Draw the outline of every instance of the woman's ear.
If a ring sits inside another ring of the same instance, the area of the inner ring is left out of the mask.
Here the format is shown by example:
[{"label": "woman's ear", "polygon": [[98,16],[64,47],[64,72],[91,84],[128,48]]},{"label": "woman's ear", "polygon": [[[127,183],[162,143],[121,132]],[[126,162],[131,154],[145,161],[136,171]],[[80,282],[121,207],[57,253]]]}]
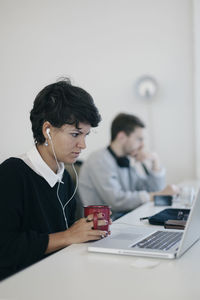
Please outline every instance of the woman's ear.
[{"label": "woman's ear", "polygon": [[43,124],[42,128],[42,132],[46,140],[51,138],[50,135],[50,128],[52,127],[50,123],[47,121],[46,120]]}]

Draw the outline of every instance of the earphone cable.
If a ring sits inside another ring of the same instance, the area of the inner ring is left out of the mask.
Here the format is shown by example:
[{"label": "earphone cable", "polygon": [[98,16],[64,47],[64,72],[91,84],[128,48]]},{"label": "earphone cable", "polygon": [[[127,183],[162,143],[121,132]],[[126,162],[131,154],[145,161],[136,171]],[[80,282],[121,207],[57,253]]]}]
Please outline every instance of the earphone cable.
[{"label": "earphone cable", "polygon": [[[76,181],[76,185],[73,193],[69,200],[67,200],[67,202],[63,205],[59,196],[59,190],[61,181],[58,182],[57,191],[57,197],[62,208],[64,218],[66,225],[66,229],[68,229],[68,224],[66,215],[65,210],[65,209],[68,204],[73,198],[77,190],[78,186],[78,175],[74,166],[74,164],[72,164],[72,167],[75,174]],[[58,171],[60,168],[60,166],[59,166],[57,158],[55,152],[53,143],[51,139],[50,140],[52,149],[55,160],[58,167]]]},{"label": "earphone cable", "polygon": [[72,167],[75,174],[76,181],[76,185],[73,193],[69,200],[65,203],[64,208],[65,208],[70,201],[71,201],[75,194],[77,190],[78,186],[78,176],[76,170],[74,166],[74,164],[72,164]]},{"label": "earphone cable", "polygon": [[55,159],[58,169],[59,171],[60,169],[60,165],[58,163],[57,158],[55,152],[53,143],[51,138],[50,137],[50,141],[53,153]]}]

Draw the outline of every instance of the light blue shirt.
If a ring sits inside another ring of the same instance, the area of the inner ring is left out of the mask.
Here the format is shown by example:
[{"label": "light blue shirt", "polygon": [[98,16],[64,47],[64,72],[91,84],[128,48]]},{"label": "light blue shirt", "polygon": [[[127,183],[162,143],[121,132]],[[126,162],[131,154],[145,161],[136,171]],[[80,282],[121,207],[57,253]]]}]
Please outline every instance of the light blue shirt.
[{"label": "light blue shirt", "polygon": [[149,192],[159,191],[163,189],[165,185],[165,170],[163,169],[159,172],[153,172],[149,169],[149,175],[145,177],[139,175],[135,168],[132,166],[125,168],[119,167],[115,159],[108,150],[107,147],[91,154],[89,158],[84,162],[79,175],[79,194],[84,206],[91,205],[109,205],[114,214],[114,212],[124,212],[129,211],[150,200]]}]

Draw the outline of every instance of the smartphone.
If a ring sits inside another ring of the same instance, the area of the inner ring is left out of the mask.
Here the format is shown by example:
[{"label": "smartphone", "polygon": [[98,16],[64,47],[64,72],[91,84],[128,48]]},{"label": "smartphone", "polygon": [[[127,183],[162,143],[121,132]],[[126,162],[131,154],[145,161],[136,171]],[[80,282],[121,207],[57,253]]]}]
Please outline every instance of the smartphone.
[{"label": "smartphone", "polygon": [[169,195],[158,195],[154,196],[154,205],[157,206],[171,206],[172,204],[173,196]]}]

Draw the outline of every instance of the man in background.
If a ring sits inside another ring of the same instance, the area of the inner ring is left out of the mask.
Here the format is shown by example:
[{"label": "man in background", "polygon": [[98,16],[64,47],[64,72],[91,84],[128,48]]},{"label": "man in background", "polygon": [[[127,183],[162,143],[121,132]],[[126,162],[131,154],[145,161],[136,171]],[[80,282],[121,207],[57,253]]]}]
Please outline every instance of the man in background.
[{"label": "man in background", "polygon": [[[108,205],[111,207],[113,220],[134,209],[140,205],[153,199],[153,195],[173,195],[178,193],[178,187],[171,185],[165,187],[165,170],[160,164],[158,155],[154,153],[145,150],[144,145],[144,137],[145,125],[137,116],[121,113],[113,120],[111,127],[111,142],[109,146],[103,149],[97,151],[91,154],[81,167],[79,185],[79,194],[84,206],[91,205]],[[140,162],[144,173],[142,176],[132,163],[133,158],[135,162]]]}]

